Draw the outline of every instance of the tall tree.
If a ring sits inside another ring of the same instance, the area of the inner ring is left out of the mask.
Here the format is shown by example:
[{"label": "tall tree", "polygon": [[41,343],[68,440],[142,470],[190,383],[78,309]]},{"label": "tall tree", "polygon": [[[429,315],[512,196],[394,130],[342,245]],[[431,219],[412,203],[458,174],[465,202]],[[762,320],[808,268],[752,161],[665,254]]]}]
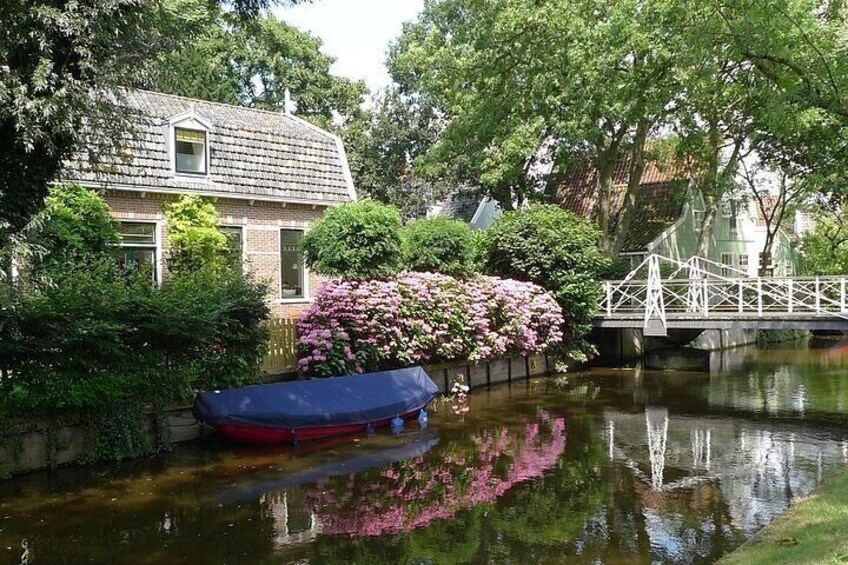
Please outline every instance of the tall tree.
[{"label": "tall tree", "polygon": [[406,217],[419,217],[425,214],[429,206],[446,196],[455,186],[450,179],[438,178],[424,178],[414,167],[415,161],[431,148],[443,126],[439,113],[424,97],[405,96],[393,87],[378,94],[371,109],[363,113],[363,117],[352,122],[343,131],[342,135],[345,142],[353,177],[359,192],[380,201],[396,205]]},{"label": "tall tree", "polygon": [[479,183],[506,208],[531,196],[540,188],[539,178],[552,159],[565,168],[576,159],[589,160],[598,172],[599,202],[597,217],[607,248],[620,250],[625,230],[619,230],[618,237],[610,237],[612,181],[616,163],[625,155],[633,154],[629,192],[620,221],[626,228],[644,165],[643,154],[646,141],[659,124],[675,91],[674,62],[683,46],[679,39],[664,32],[680,18],[680,8],[672,1],[644,3],[633,0],[559,0],[541,4],[528,0],[497,2],[482,0],[445,0],[428,3],[418,22],[407,27],[391,52],[389,67],[401,88],[431,96],[447,119],[447,128],[421,161],[431,169],[450,166],[470,182]]},{"label": "tall tree", "polygon": [[164,92],[208,100],[276,111],[283,110],[287,88],[296,100],[298,115],[328,127],[336,120],[348,121],[358,114],[366,89],[364,83],[335,76],[329,71],[334,59],[320,51],[322,40],[281,21],[271,13],[265,13],[253,18],[246,18],[215,5],[210,7],[204,0],[168,0],[190,5],[196,16],[183,19],[186,34],[190,39],[180,49],[163,53],[156,63],[152,88]]},{"label": "tall tree", "polygon": [[[145,84],[149,81],[149,63],[185,39],[174,30],[184,30],[184,8],[194,0],[4,0],[0,5],[0,164],[0,249],[24,227],[42,206],[49,183],[57,178],[63,163],[76,150],[87,150],[94,158],[102,145],[110,145],[127,131],[128,124],[117,110],[112,97],[119,94],[117,87]],[[250,18],[276,2],[272,0],[228,0],[227,5],[243,18]]]}]

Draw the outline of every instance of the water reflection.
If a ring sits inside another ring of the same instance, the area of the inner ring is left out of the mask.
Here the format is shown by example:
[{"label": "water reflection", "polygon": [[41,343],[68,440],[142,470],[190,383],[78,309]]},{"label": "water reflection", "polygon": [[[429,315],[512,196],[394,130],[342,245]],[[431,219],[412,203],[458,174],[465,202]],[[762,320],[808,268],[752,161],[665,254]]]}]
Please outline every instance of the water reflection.
[{"label": "water reflection", "polygon": [[457,415],[448,403],[434,408],[428,429],[346,438],[316,448],[238,448],[216,442],[181,448],[164,459],[115,467],[30,476],[0,484],[0,563],[124,562],[141,563],[375,563],[398,562],[457,563],[513,562],[708,563],[731,550],[848,462],[848,421],[842,408],[848,404],[848,350],[814,349],[741,350],[721,366],[736,367],[731,373],[698,374],[592,370],[561,390],[542,380],[471,395],[468,411]]}]

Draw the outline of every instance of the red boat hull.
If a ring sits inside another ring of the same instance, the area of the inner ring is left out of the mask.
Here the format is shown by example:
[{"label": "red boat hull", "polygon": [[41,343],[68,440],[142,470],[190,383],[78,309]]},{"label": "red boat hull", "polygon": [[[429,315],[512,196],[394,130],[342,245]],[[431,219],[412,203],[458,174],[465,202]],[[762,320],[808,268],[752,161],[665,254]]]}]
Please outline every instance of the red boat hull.
[{"label": "red boat hull", "polygon": [[[218,424],[213,427],[219,434],[233,440],[244,443],[261,444],[268,444],[288,442],[292,443],[348,434],[365,432],[368,424],[356,424],[289,429],[231,424]],[[422,406],[399,417],[405,420],[414,419],[426,406]],[[369,423],[374,428],[389,426],[392,419],[390,418]]]}]

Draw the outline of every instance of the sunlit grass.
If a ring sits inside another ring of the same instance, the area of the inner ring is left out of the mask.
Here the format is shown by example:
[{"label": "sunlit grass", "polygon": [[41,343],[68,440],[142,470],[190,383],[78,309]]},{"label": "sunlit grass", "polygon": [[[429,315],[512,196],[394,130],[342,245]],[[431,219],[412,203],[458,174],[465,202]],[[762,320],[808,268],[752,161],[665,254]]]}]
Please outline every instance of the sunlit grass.
[{"label": "sunlit grass", "polygon": [[749,543],[720,562],[725,565],[739,564],[750,565],[765,563],[770,565],[781,564],[848,564],[848,471],[827,482],[812,496],[799,502],[786,513],[752,539]]}]

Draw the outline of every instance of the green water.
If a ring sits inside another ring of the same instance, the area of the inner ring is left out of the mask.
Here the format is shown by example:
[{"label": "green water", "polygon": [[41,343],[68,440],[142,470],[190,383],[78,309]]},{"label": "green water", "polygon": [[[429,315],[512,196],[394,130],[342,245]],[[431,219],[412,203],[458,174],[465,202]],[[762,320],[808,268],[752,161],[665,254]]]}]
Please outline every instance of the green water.
[{"label": "green water", "polygon": [[31,475],[0,483],[0,563],[399,563],[709,563],[736,547],[833,473],[848,467],[848,352],[845,342],[821,341],[814,348],[746,349],[715,357],[712,374],[644,372],[637,369],[594,369],[570,375],[566,386],[545,378],[473,393],[466,407],[444,402],[433,407],[427,430],[411,424],[403,433],[342,438],[331,443],[271,448],[239,447],[213,440],[179,448],[159,460]]}]

